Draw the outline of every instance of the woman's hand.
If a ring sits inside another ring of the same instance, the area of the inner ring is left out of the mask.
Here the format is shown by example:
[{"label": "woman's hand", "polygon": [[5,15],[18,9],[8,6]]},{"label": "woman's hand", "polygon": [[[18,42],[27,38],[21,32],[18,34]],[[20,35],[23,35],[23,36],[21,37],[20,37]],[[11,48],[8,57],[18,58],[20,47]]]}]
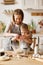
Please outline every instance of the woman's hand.
[{"label": "woman's hand", "polygon": [[20,35],[16,35],[18,36],[14,37],[10,40],[14,41],[12,42],[19,41]]}]

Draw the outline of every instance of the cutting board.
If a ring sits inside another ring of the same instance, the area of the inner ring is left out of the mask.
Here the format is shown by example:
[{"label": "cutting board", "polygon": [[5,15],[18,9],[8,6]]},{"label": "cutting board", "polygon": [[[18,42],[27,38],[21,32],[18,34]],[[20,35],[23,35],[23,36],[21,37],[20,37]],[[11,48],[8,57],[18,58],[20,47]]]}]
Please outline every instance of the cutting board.
[{"label": "cutting board", "polygon": [[37,60],[38,61],[43,62],[43,58],[32,58],[33,60]]}]

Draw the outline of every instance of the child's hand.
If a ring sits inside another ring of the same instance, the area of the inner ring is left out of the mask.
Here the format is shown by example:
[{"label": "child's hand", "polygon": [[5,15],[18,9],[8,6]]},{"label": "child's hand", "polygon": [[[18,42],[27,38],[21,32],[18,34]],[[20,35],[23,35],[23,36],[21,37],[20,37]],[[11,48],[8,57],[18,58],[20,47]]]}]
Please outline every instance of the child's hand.
[{"label": "child's hand", "polygon": [[26,39],[26,38],[23,34],[21,37],[20,35],[20,40],[22,40]]},{"label": "child's hand", "polygon": [[32,44],[32,39],[28,37],[23,35],[22,37],[21,35],[21,40],[23,40],[27,43]]}]

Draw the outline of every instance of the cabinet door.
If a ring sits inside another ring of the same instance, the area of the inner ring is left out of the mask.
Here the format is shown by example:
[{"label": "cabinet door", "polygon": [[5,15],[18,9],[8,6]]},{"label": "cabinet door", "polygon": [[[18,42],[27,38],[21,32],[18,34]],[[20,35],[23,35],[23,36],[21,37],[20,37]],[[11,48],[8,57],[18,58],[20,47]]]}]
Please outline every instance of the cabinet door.
[{"label": "cabinet door", "polygon": [[35,0],[35,9],[43,9],[43,0]]},{"label": "cabinet door", "polygon": [[43,0],[38,0],[38,5],[39,3],[38,7],[39,5],[39,9],[43,9]]},{"label": "cabinet door", "polygon": [[39,9],[43,9],[43,0],[22,0],[24,4],[23,6],[26,10],[28,8]]},{"label": "cabinet door", "polygon": [[34,4],[34,0],[24,0],[24,8],[33,8]]}]

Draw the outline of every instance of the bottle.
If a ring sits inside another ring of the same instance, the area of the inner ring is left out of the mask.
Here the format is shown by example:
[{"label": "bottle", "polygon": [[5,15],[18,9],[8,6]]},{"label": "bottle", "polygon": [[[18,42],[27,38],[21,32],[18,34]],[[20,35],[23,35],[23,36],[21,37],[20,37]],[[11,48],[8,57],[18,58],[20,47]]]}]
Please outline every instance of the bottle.
[{"label": "bottle", "polygon": [[38,54],[38,44],[36,44],[34,50],[34,54]]}]

